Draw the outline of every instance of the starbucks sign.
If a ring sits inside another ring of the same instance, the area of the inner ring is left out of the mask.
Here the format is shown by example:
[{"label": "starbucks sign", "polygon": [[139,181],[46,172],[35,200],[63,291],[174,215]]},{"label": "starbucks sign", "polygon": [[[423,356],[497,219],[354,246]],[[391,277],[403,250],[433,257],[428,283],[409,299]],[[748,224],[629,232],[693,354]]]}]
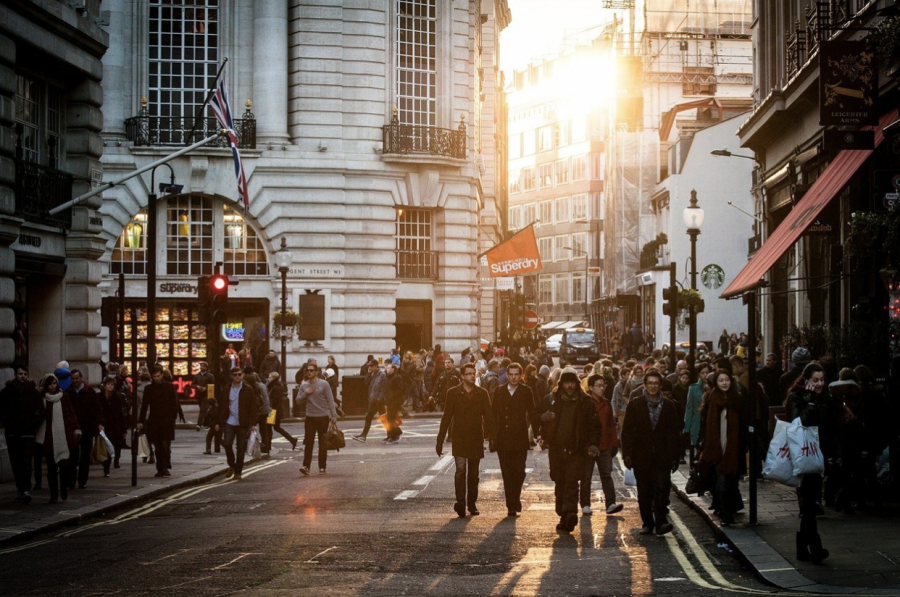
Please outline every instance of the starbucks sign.
[{"label": "starbucks sign", "polygon": [[709,264],[701,270],[701,283],[706,287],[712,290],[719,288],[724,282],[725,277],[723,268],[715,264]]}]

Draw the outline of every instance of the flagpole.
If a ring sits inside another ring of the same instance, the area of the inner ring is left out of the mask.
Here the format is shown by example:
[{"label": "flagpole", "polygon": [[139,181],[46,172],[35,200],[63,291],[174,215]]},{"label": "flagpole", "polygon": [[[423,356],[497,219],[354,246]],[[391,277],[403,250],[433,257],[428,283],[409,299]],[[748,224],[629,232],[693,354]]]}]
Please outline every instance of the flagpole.
[{"label": "flagpole", "polygon": [[204,111],[214,93],[224,68],[228,61],[227,56],[219,68],[215,79],[212,86],[208,92],[205,100],[194,119],[194,123],[189,135],[186,137],[187,141],[191,139],[197,127],[198,119],[201,118]]},{"label": "flagpole", "polygon": [[207,144],[226,133],[224,129],[188,147],[183,148],[171,154],[153,162],[129,174],[120,180],[113,182],[106,183],[95,189],[89,192],[57,206],[48,211],[51,216],[66,210],[87,199],[103,192],[115,186],[120,185],[124,182],[188,152]]}]

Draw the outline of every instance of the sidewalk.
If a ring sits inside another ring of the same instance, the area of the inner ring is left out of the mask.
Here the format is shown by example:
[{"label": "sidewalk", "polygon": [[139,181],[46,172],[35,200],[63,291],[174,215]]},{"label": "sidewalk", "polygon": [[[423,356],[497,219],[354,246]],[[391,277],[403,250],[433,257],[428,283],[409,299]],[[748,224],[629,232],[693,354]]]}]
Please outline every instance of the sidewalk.
[{"label": "sidewalk", "polygon": [[757,481],[758,510],[758,524],[752,527],[744,524],[749,518],[749,487],[746,480],[740,483],[746,509],[737,515],[738,524],[725,528],[708,508],[712,500],[707,493],[704,497],[684,494],[684,489],[689,472],[685,464],[672,477],[674,490],[682,500],[692,506],[736,551],[762,579],[780,588],[793,591],[850,594],[900,595],[900,512],[894,507],[883,507],[878,510],[860,511],[850,517],[826,507],[826,514],[817,520],[824,547],[830,551],[830,557],[820,565],[796,561],[795,533],[799,530],[798,506],[794,489],[771,481]]}]

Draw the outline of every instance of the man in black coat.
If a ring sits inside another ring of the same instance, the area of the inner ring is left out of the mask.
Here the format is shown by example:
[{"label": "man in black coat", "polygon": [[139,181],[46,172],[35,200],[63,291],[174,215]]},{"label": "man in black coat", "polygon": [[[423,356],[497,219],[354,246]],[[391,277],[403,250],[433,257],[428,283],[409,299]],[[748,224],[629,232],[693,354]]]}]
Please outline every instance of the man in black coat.
[{"label": "man in black coat", "polygon": [[173,385],[164,381],[162,367],[156,364],[151,370],[151,382],[144,390],[137,430],[142,431],[146,426],[146,432],[149,441],[154,447],[157,471],[155,477],[170,477],[171,461],[171,443],[175,437],[175,427],[176,419],[182,411]]},{"label": "man in black coat", "polygon": [[673,527],[667,520],[667,516],[671,483],[671,472],[677,469],[680,457],[680,436],[682,425],[678,412],[678,406],[672,401],[661,396],[662,376],[656,369],[649,369],[644,376],[644,388],[641,396],[632,399],[627,405],[622,433],[622,450],[625,466],[633,469],[637,485],[638,500],[642,523],[641,535],[654,533],[661,536],[671,531]]},{"label": "man in black coat", "polygon": [[522,487],[524,482],[527,454],[530,444],[528,429],[530,424],[536,437],[539,426],[534,396],[530,388],[521,382],[522,366],[513,362],[508,368],[508,385],[498,386],[493,394],[492,404],[496,427],[496,437],[491,443],[491,449],[497,452],[503,480],[508,516],[513,517],[522,511],[521,496]]},{"label": "man in black coat", "polygon": [[89,473],[92,448],[95,440],[99,435],[103,422],[103,413],[98,394],[93,390],[83,378],[82,372],[78,369],[72,369],[70,373],[71,377],[71,384],[65,392],[74,409],[82,434],[76,446],[71,450],[68,471],[68,489],[74,489],[76,480],[80,489],[85,488]]},{"label": "man in black coat", "polygon": [[491,410],[490,399],[486,390],[475,385],[476,368],[473,362],[462,366],[462,383],[448,391],[436,444],[436,454],[442,456],[444,440],[452,423],[452,454],[455,460],[456,471],[454,479],[456,500],[454,508],[459,517],[464,517],[467,507],[471,515],[478,515],[477,504],[480,460],[484,457],[484,440],[494,438],[494,421]]},{"label": "man in black coat", "polygon": [[29,379],[28,369],[20,365],[16,370],[16,376],[8,382],[0,393],[0,423],[3,427],[8,449],[9,457],[14,476],[17,492],[16,501],[27,504],[31,501],[30,488],[35,432],[45,417],[44,404],[33,380]]},{"label": "man in black coat", "polygon": [[577,372],[569,366],[561,373],[558,388],[543,402],[547,410],[540,416],[542,445],[549,447],[549,463],[551,479],[555,482],[556,514],[561,517],[556,529],[567,532],[573,531],[578,521],[579,497],[579,482],[583,475],[586,457],[597,457],[600,453],[598,446],[601,438],[601,429],[589,397],[581,390]]}]

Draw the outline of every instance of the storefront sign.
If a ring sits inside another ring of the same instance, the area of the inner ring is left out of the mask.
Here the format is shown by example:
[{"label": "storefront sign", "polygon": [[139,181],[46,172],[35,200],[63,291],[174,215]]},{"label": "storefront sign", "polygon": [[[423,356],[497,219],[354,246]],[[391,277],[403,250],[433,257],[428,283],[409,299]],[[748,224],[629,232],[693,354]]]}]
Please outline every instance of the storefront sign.
[{"label": "storefront sign", "polygon": [[823,41],[819,43],[820,76],[820,124],[824,126],[850,126],[877,125],[878,119],[875,103],[877,92],[877,75],[874,52],[866,41],[842,41]]},{"label": "storefront sign", "polygon": [[499,278],[494,278],[496,282],[496,290],[515,290],[515,277],[497,277]]},{"label": "storefront sign", "polygon": [[242,323],[227,323],[222,325],[222,338],[227,341],[238,342],[243,342],[245,329]]},{"label": "storefront sign", "polygon": [[892,204],[900,200],[900,171],[892,170],[876,170],[874,173],[874,191],[875,195],[874,208],[878,211],[884,211],[889,209]]},{"label": "storefront sign", "polygon": [[42,243],[41,237],[32,235],[24,234],[20,234],[18,238],[18,243],[21,245],[26,246],[41,247]]},{"label": "storefront sign", "polygon": [[159,287],[159,292],[171,294],[184,293],[197,294],[197,287],[189,283],[162,283]]}]

